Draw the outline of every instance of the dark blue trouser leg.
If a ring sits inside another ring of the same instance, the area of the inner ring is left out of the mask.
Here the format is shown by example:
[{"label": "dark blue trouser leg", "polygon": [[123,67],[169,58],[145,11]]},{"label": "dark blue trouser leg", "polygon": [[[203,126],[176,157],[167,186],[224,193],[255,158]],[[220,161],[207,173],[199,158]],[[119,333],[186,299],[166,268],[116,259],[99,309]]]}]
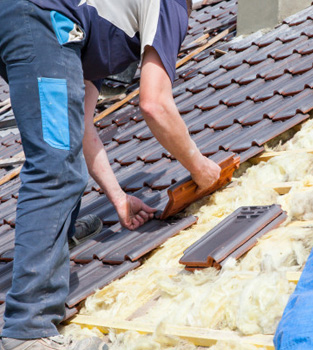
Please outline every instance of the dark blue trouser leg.
[{"label": "dark blue trouser leg", "polygon": [[12,105],[22,139],[26,160],[21,175],[22,185],[20,190],[17,209],[15,254],[12,286],[6,299],[5,324],[2,335],[6,337],[25,339],[53,336],[58,334],[56,326],[63,318],[64,310],[64,303],[68,293],[69,275],[69,256],[67,238],[72,219],[72,214],[79,202],[87,181],[87,171],[82,152],[84,93],[83,75],[81,65],[79,44],[66,47],[62,47],[57,40],[51,25],[49,12],[40,9],[26,0],[0,0],[0,56],[6,67],[9,82]]},{"label": "dark blue trouser leg", "polygon": [[290,297],[281,320],[277,328],[274,340],[276,350],[313,350],[313,270],[313,250],[312,250],[298,283],[295,291]]}]

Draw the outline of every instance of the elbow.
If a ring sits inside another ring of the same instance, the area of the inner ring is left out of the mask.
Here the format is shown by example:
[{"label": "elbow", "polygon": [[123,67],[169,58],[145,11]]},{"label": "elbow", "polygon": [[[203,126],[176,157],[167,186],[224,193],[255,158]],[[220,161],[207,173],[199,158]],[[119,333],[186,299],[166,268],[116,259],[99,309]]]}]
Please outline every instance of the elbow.
[{"label": "elbow", "polygon": [[159,119],[166,114],[166,106],[163,104],[159,102],[151,100],[141,100],[139,106],[144,118],[147,122],[150,121],[154,121]]}]

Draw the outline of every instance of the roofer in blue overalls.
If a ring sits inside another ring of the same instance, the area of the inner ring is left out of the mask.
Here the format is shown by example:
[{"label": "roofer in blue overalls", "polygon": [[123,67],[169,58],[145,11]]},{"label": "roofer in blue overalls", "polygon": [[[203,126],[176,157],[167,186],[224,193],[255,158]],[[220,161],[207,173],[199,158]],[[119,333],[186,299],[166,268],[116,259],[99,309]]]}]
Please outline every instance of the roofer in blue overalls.
[{"label": "roofer in blue overalls", "polygon": [[172,96],[172,84],[175,74],[175,65],[178,52],[187,30],[188,14],[192,0],[0,0],[0,74],[9,83],[12,106],[21,135],[26,159],[21,175],[22,186],[20,190],[17,209],[15,254],[12,286],[6,298],[5,322],[0,345],[5,350],[22,349],[106,349],[104,343],[97,337],[75,343],[58,335],[57,326],[64,318],[65,302],[69,288],[69,262],[68,233],[73,231],[73,226],[79,210],[80,200],[87,182],[87,169],[106,194],[116,209],[122,225],[132,230],[137,228],[152,217],[154,210],[135,197],[125,194],[120,187],[110,167],[106,153],[93,125],[93,116],[103,77],[124,71],[130,63],[141,59],[140,106],[143,116],[155,136],[164,147],[189,170],[200,191],[215,182],[219,178],[220,167],[199,152],[178,112]]}]

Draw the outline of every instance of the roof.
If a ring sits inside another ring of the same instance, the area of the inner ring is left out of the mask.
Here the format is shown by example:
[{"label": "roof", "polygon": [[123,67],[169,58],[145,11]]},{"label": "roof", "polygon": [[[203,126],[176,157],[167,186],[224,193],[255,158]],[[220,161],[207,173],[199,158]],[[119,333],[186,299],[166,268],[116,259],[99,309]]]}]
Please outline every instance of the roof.
[{"label": "roof", "polygon": [[[178,108],[193,138],[204,155],[212,157],[226,157],[239,154],[241,163],[262,151],[265,143],[307,119],[313,107],[312,77],[313,73],[313,6],[285,20],[284,23],[265,35],[259,32],[244,38],[234,38],[235,32],[230,33],[216,45],[194,56],[189,62],[177,69],[177,78],[174,83],[173,92]],[[99,235],[71,251],[72,271],[70,294],[67,300],[68,316],[77,312],[77,304],[94,291],[140,265],[142,256],[160,244],[167,238],[194,223],[196,219],[192,217],[164,221],[154,220],[133,233],[120,227],[117,215],[97,184],[90,178],[82,200],[80,216],[91,213],[96,214],[103,220],[105,227]],[[146,202],[162,211],[166,205],[168,188],[178,182],[188,180],[188,173],[154,138],[143,119],[138,106],[138,97],[134,97],[130,102],[97,123],[98,130],[117,178],[125,191],[132,192]],[[4,297],[10,286],[14,245],[15,212],[20,180],[15,178],[0,187],[0,303],[4,303]],[[201,44],[204,31],[212,36],[236,23],[237,1],[231,0],[204,7],[192,13],[188,35],[182,47],[183,51],[187,51]],[[20,135],[11,133],[0,138],[0,158],[12,157],[22,150]],[[0,102],[7,98],[7,87],[1,81],[0,90]],[[0,179],[8,173],[12,169],[0,169]],[[135,82],[128,90],[133,91],[139,83]],[[200,38],[200,44],[194,42]],[[150,239],[152,234],[157,239]]]}]

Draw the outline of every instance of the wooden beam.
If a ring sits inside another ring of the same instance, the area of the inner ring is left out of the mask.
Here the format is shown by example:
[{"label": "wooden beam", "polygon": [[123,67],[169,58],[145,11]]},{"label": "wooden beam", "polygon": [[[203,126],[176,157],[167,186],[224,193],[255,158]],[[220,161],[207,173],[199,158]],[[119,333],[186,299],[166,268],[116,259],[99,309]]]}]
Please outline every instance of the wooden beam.
[{"label": "wooden beam", "polygon": [[0,186],[6,183],[15,177],[19,175],[22,168],[22,166],[21,166],[17,167],[18,168],[12,170],[12,171],[8,173],[0,179]]},{"label": "wooden beam", "polygon": [[310,221],[295,221],[291,222],[286,226],[293,227],[313,227],[313,222],[312,220]]},{"label": "wooden beam", "polygon": [[26,158],[21,158],[13,157],[11,158],[6,158],[2,160],[0,160],[0,168],[4,168],[10,166],[16,165],[19,164],[24,163],[25,159]]},{"label": "wooden beam", "polygon": [[286,151],[272,152],[265,152],[257,156],[250,159],[249,161],[253,164],[257,164],[261,162],[262,161],[266,162],[267,161],[274,157],[282,155],[291,155],[291,156],[304,153],[308,153],[313,154],[313,149],[299,149],[297,150]]},{"label": "wooden beam", "polygon": [[204,45],[190,53],[176,63],[176,68],[178,68],[195,56],[214,44],[225,37],[226,36],[231,32],[236,29],[236,25],[234,25],[215,36],[211,39]]},{"label": "wooden beam", "polygon": [[119,101],[114,104],[106,109],[94,118],[94,123],[95,123],[102,119],[116,110],[122,106],[133,98],[137,96],[139,92],[139,89],[137,89],[132,92],[125,98],[121,101]]},{"label": "wooden beam", "polygon": [[0,107],[7,106],[5,105],[10,105],[11,103],[10,98],[9,98],[1,102],[0,103]]},{"label": "wooden beam", "polygon": [[14,165],[23,163],[25,160],[25,155],[23,151],[17,153],[14,157],[2,159],[0,159],[0,168],[2,168]]},{"label": "wooden beam", "polygon": [[[289,182],[285,182],[268,184],[267,186],[273,188],[278,194],[283,195],[289,193],[292,187],[299,183],[299,181],[291,181]],[[305,186],[309,188],[313,186]]]},{"label": "wooden beam", "polygon": [[280,183],[270,184],[267,186],[273,188],[278,194],[283,195],[289,193],[289,192],[293,186],[297,183],[297,181],[294,181],[290,182],[284,182]]},{"label": "wooden beam", "polygon": [[11,103],[10,103],[8,104],[7,104],[0,108],[0,114],[1,114],[6,111],[8,111],[11,107]]},{"label": "wooden beam", "polygon": [[298,282],[301,276],[302,272],[300,271],[287,271],[286,274],[286,276],[289,282],[299,283]]},{"label": "wooden beam", "polygon": [[25,162],[25,158],[23,157],[14,157],[10,158],[7,158],[0,160],[0,168],[3,168],[16,165],[21,164]]},{"label": "wooden beam", "polygon": [[[220,40],[226,36],[236,28],[235,24],[214,37],[210,40],[204,45],[198,48],[187,55],[176,63],[176,68],[180,67],[181,66],[190,60],[191,58],[200,53]],[[95,123],[102,119],[110,114],[115,111],[126,103],[139,94],[139,89],[137,89],[132,92],[124,99],[123,100],[116,103],[106,109],[94,118],[94,123]]]},{"label": "wooden beam", "polygon": [[[231,274],[229,271],[228,273],[230,276],[236,278],[236,277],[243,278],[253,278],[257,277],[260,273],[259,272],[251,271],[235,271]],[[286,279],[290,282],[292,282],[296,283],[299,281],[302,271],[286,271],[285,273],[286,275]]]},{"label": "wooden beam", "polygon": [[226,54],[228,52],[226,51],[218,49],[215,49],[215,58],[218,58]]},{"label": "wooden beam", "polygon": [[[229,331],[223,331],[197,327],[191,327],[170,325],[166,325],[164,332],[167,335],[182,338],[198,346],[213,346],[218,341],[233,341],[240,344],[250,344],[259,347],[263,347],[267,349],[274,349],[273,342],[273,336],[267,335],[241,336],[235,332]],[[98,318],[90,316],[78,315],[69,320],[69,323],[76,324],[90,328],[97,328],[104,333],[108,333],[110,329],[114,329],[119,332],[134,331],[144,334],[152,334],[156,331],[156,326],[152,324],[148,324],[147,322],[140,322],[120,320]]]}]

